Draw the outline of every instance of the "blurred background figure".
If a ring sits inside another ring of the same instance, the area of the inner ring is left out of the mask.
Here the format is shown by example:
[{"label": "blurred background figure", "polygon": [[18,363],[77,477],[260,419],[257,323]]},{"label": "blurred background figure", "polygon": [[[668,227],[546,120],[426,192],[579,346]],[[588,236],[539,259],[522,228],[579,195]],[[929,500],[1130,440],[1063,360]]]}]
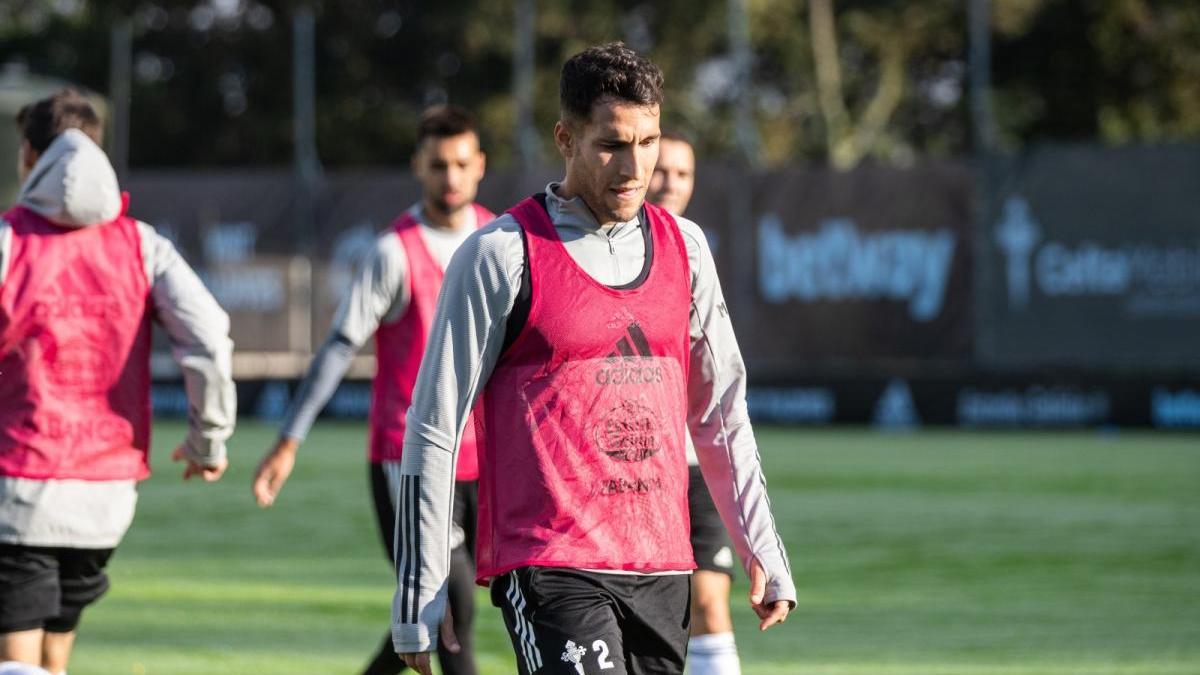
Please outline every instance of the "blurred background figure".
[{"label": "blurred background figure", "polygon": [[[408,409],[413,397],[413,386],[425,348],[445,266],[466,237],[495,216],[474,200],[487,163],[472,114],[456,106],[436,106],[426,111],[418,126],[418,147],[411,166],[421,185],[421,200],[411,206],[376,241],[347,292],[328,337],[316,354],[282,424],[279,437],[256,471],[253,491],[260,506],[271,506],[293,470],[297,449],[347,371],[356,352],[374,336],[378,367],[374,382],[370,420],[369,463],[370,482],[380,535],[390,558],[396,565],[396,513],[399,490],[398,476]],[[446,675],[469,675],[475,673],[472,633],[474,610],[474,556],[478,466],[474,443],[474,425],[465,425],[454,491],[454,538],[448,592],[460,648],[456,653],[439,644],[439,660]],[[406,667],[394,650],[389,632],[364,675],[394,675]]]},{"label": "blurred background figure", "polygon": [[23,107],[16,117],[20,143],[18,166],[23,183],[16,205],[0,216],[0,468],[0,659],[40,664],[55,674],[65,673],[82,612],[109,588],[105,567],[133,519],[137,482],[149,476],[151,320],[157,320],[165,329],[174,356],[184,375],[190,410],[188,434],[171,457],[185,463],[184,479],[197,475],[207,482],[219,480],[227,465],[225,442],[233,430],[236,402],[231,374],[227,316],[170,244],[149,226],[126,215],[128,203],[119,191],[116,176],[100,146],[102,123],[92,106],[74,90],[65,90]]},{"label": "blurred background figure", "polygon": [[651,179],[647,200],[666,209],[675,215],[683,215],[691,198],[695,183],[695,153],[693,145],[685,136],[673,131],[665,130],[659,140],[659,158]]}]

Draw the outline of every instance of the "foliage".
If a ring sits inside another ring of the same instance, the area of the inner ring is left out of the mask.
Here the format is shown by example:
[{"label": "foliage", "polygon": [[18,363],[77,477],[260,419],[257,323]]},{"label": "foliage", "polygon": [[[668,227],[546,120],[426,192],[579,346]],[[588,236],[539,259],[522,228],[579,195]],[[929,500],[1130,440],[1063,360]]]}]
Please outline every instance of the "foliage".
[{"label": "foliage", "polygon": [[[413,147],[413,123],[425,105],[449,100],[477,110],[493,162],[504,164],[512,158],[516,106],[511,95],[514,0],[443,0],[433,4],[410,0],[129,0],[105,3],[84,0],[5,0],[0,3],[0,62],[23,59],[35,73],[67,78],[102,92],[109,90],[109,29],[120,15],[132,18],[134,72],[130,159],[134,166],[281,165],[291,160],[292,14],[303,6],[316,15],[317,138],[320,157],[327,166],[404,164]],[[744,0],[755,59],[748,96],[760,142],[756,161],[771,166],[818,158],[846,168],[865,160],[904,165],[921,156],[961,156],[972,151],[965,93],[968,82],[965,2],[953,0]],[[1200,2],[1182,0],[992,0],[994,100],[1000,140],[1010,149],[1042,140],[1167,141],[1200,136]],[[534,118],[545,137],[557,116],[556,84],[560,62],[588,43],[619,39],[655,58],[667,76],[666,124],[692,134],[705,158],[734,153],[733,113],[739,85],[729,45],[730,0],[538,0]],[[543,160],[554,161],[548,141],[542,147]]]}]

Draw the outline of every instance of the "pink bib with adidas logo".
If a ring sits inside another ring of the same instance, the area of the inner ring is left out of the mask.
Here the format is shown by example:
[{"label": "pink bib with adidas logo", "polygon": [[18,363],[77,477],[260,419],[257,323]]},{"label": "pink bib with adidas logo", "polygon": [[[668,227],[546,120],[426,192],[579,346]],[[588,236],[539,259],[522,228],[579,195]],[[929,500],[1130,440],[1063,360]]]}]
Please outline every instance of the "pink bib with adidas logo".
[{"label": "pink bib with adidas logo", "polygon": [[477,575],[481,583],[520,566],[542,566],[651,572],[692,570],[695,566],[689,539],[685,445],[691,292],[686,247],[673,217],[648,203],[645,208],[650,233],[649,270],[635,287],[617,289],[600,284],[577,265],[566,250],[542,204],[531,197],[509,211],[524,229],[531,287],[530,312],[523,330],[498,361],[477,409],[480,470]]}]

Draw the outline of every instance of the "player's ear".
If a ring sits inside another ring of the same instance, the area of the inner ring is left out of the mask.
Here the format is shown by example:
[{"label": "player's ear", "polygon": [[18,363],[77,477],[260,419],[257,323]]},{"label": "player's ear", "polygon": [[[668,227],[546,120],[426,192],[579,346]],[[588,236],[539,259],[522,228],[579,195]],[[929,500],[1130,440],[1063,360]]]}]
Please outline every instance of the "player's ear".
[{"label": "player's ear", "polygon": [[27,170],[31,170],[41,155],[35,150],[28,139],[22,138],[20,150],[20,161],[22,166]]},{"label": "player's ear", "polygon": [[414,150],[410,160],[410,166],[414,174],[420,173],[424,158],[425,141],[423,140],[418,142],[418,143]]},{"label": "player's ear", "polygon": [[553,134],[556,145],[564,158],[571,158],[574,153],[574,146],[576,141],[575,134],[574,125],[566,120],[560,119],[555,125]]}]

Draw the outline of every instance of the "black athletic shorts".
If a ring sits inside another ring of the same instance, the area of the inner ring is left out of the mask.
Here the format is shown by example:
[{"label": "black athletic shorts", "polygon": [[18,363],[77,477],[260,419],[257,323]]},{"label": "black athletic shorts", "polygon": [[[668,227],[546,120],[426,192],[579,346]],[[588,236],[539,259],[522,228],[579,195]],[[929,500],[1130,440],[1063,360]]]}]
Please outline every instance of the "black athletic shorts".
[{"label": "black athletic shorts", "polygon": [[733,576],[736,564],[731,542],[698,466],[689,466],[689,482],[688,499],[690,516],[691,542],[698,569],[722,573]]},{"label": "black athletic shorts", "polygon": [[62,633],[74,631],[79,622],[83,609],[101,597],[110,585],[104,569],[114,549],[84,549],[41,547],[6,544],[0,544],[0,634],[37,629]]},{"label": "black athletic shorts", "polygon": [[491,582],[491,602],[501,609],[515,652],[520,675],[678,675],[683,673],[689,629],[690,575],[676,574],[657,576],[601,573],[562,568],[523,567],[496,578]]}]

